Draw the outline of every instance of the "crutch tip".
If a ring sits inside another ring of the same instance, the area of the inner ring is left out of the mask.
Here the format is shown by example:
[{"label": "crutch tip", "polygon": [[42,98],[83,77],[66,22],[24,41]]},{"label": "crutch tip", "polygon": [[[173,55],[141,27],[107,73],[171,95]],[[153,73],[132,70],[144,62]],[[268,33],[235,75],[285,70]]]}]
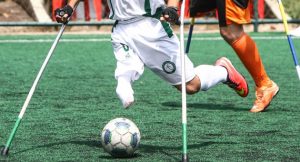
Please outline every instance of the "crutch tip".
[{"label": "crutch tip", "polygon": [[189,162],[189,160],[188,155],[184,154],[182,156],[182,161],[180,162]]},{"label": "crutch tip", "polygon": [[7,156],[8,154],[9,148],[5,146],[1,146],[1,156]]}]

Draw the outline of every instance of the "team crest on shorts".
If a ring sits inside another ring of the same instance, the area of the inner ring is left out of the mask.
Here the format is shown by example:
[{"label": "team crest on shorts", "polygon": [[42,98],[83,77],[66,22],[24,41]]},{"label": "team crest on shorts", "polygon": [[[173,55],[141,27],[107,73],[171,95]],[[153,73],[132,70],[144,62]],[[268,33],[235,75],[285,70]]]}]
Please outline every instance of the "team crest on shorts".
[{"label": "team crest on shorts", "polygon": [[162,67],[165,73],[166,71],[167,74],[171,74],[175,72],[176,71],[176,67],[174,63],[170,61],[165,61],[162,65]]}]

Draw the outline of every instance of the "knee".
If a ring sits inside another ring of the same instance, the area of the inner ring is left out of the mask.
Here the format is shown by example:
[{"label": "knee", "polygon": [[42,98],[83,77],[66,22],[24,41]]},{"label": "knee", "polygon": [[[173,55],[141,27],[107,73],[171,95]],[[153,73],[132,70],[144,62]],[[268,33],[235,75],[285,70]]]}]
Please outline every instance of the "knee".
[{"label": "knee", "polygon": [[220,29],[220,34],[227,43],[231,44],[236,40],[240,38],[242,36],[243,32],[238,30],[234,31],[236,30],[231,30],[224,28],[222,29]]},{"label": "knee", "polygon": [[[200,91],[200,81],[199,77],[195,76],[197,77],[195,77],[190,81],[186,83],[186,93],[190,95],[194,94]],[[182,88],[181,84],[179,85],[175,85],[175,86],[180,92],[182,89]]]},{"label": "knee", "polygon": [[222,30],[221,28],[220,33],[220,34],[224,40],[230,44],[234,41],[234,37],[232,32],[228,30]]},{"label": "knee", "polygon": [[186,87],[186,93],[190,95],[194,94],[200,91],[200,86],[188,85]]},{"label": "knee", "polygon": [[[200,91],[200,86],[198,86],[187,84],[186,87],[186,94],[191,95],[196,93]],[[182,89],[181,85],[177,85],[174,87],[178,89],[176,90],[182,91]]]}]

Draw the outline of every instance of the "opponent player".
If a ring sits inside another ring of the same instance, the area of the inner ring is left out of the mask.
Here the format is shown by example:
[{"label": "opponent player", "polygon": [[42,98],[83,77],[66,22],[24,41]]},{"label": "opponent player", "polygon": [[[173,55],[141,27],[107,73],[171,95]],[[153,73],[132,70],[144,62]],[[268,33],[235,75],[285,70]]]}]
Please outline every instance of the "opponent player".
[{"label": "opponent player", "polygon": [[[271,80],[268,76],[265,70],[256,44],[249,35],[245,33],[243,29],[243,24],[250,23],[250,10],[249,6],[250,0],[191,0],[190,11],[191,17],[213,10],[217,10],[220,30],[220,33],[223,38],[234,50],[252,77],[255,82],[256,86],[256,99],[253,106],[250,110],[250,112],[259,112],[263,111],[268,107],[272,100],[277,94],[279,92],[279,88],[276,83]],[[178,5],[178,0],[168,0],[168,3],[174,5]]]},{"label": "opponent player", "polygon": [[[160,77],[181,91],[181,65],[179,49],[179,40],[173,32],[169,24],[166,20],[172,23],[177,23],[179,18],[176,8],[170,6],[166,7],[164,0],[108,0],[110,11],[110,18],[116,20],[111,36],[114,53],[117,62],[117,66],[115,72],[115,77],[118,83],[116,88],[116,92],[124,107],[127,108],[134,102],[132,83],[140,77],[144,71],[144,65]],[[201,65],[195,68],[189,58],[186,56],[186,90],[187,94],[194,94],[200,90],[205,91],[219,83],[225,83],[232,88],[242,97],[248,96],[248,88],[247,83],[243,76],[236,70],[228,59],[224,57],[218,59],[214,65]],[[56,17],[58,22],[65,23],[72,13],[78,0],[71,0],[67,6],[56,10]]]}]

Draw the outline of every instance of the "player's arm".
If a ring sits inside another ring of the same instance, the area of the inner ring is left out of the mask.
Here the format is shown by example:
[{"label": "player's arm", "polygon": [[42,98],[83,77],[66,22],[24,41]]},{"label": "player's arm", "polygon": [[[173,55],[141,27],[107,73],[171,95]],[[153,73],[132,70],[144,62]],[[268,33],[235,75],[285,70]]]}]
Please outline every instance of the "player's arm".
[{"label": "player's arm", "polygon": [[62,8],[59,8],[55,10],[56,21],[60,23],[65,23],[67,22],[69,18],[72,14],[77,3],[79,3],[80,0],[70,0],[68,4]]},{"label": "player's arm", "polygon": [[79,3],[80,0],[70,0],[68,4],[69,5],[74,9],[77,3]]},{"label": "player's arm", "polygon": [[177,7],[179,3],[179,0],[168,0],[167,6],[173,7]]},{"label": "player's arm", "polygon": [[163,21],[167,21],[173,24],[177,24],[178,25],[180,24],[178,11],[177,7],[179,2],[179,0],[168,0],[167,6],[163,9],[161,20]]}]

